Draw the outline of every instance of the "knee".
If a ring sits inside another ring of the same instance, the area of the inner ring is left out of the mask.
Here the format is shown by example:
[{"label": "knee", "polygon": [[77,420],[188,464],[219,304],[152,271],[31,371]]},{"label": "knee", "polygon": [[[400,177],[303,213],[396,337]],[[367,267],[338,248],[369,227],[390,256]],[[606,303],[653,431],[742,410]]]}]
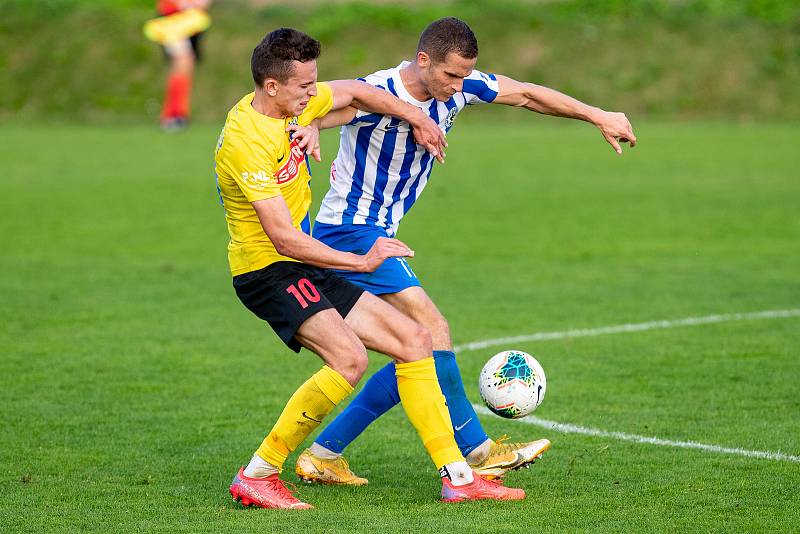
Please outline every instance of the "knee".
[{"label": "knee", "polygon": [[418,360],[432,356],[432,336],[430,331],[419,323],[413,322],[409,326],[406,332],[402,343],[403,349],[402,354],[399,355],[403,361],[409,362]]},{"label": "knee", "polygon": [[174,71],[189,74],[193,73],[195,64],[195,59],[191,50],[186,53],[174,55],[172,59],[172,67]]},{"label": "knee", "polygon": [[414,352],[420,354],[419,359],[432,356],[432,334],[427,328],[417,323],[414,324],[413,339],[415,340],[414,345]]},{"label": "knee", "polygon": [[368,359],[366,350],[363,346],[359,348],[354,348],[346,358],[340,358],[335,365],[330,366],[343,377],[352,386],[356,385],[366,371],[368,364]]}]

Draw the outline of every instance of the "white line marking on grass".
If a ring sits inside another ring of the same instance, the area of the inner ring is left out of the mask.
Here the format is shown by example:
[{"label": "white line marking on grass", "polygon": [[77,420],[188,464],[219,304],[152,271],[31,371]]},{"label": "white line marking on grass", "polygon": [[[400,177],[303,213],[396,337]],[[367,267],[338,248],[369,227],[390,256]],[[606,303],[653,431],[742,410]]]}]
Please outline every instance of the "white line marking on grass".
[{"label": "white line marking on grass", "polygon": [[774,319],[792,317],[800,317],[800,309],[788,309],[786,310],[773,310],[745,313],[720,314],[671,320],[664,320],[639,323],[632,323],[594,328],[569,330],[558,332],[546,332],[477,341],[455,346],[453,351],[458,352],[477,350],[494,346],[525,342],[565,339],[581,337],[590,337],[609,334],[644,331],[736,321],[750,321],[764,319]]},{"label": "white line marking on grass", "polygon": [[[528,424],[563,433],[569,433],[600,437],[612,438],[620,440],[653,445],[703,450],[709,452],[728,454],[772,460],[800,463],[800,457],[779,452],[751,450],[725,447],[689,441],[675,441],[658,438],[619,432],[614,432],[551,421],[532,416],[528,416],[523,419],[514,420],[515,422]],[[483,414],[491,415],[492,413],[487,407],[472,404],[476,411]]]}]

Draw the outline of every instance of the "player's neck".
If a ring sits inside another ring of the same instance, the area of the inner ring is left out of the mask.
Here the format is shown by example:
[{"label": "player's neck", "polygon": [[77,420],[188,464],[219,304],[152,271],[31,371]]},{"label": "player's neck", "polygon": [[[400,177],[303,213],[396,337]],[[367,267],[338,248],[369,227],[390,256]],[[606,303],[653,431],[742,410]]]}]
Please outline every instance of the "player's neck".
[{"label": "player's neck", "polygon": [[251,104],[254,110],[261,114],[272,118],[281,119],[285,118],[286,116],[278,107],[274,101],[262,90],[256,89],[254,97]]},{"label": "player's neck", "polygon": [[422,82],[418,65],[414,62],[412,62],[400,70],[400,77],[407,92],[415,99],[421,102],[424,102],[434,97],[431,94],[427,92]]}]

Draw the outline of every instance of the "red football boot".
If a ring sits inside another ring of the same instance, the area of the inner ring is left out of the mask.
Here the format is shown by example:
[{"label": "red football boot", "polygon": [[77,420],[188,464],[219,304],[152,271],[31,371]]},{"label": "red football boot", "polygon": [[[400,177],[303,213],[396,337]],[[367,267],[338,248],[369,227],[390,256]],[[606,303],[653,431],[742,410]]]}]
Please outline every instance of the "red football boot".
[{"label": "red football boot", "polygon": [[474,479],[472,483],[460,486],[454,486],[448,477],[442,478],[442,501],[447,503],[477,500],[523,500],[526,492],[522,489],[505,487],[501,482],[486,479],[474,472],[473,473]]},{"label": "red football boot", "polygon": [[229,490],[234,500],[240,501],[245,506],[254,506],[271,509],[312,509],[313,505],[298,500],[285,485],[284,481],[280,480],[277,473],[265,478],[251,478],[244,475],[242,467],[234,478]]}]

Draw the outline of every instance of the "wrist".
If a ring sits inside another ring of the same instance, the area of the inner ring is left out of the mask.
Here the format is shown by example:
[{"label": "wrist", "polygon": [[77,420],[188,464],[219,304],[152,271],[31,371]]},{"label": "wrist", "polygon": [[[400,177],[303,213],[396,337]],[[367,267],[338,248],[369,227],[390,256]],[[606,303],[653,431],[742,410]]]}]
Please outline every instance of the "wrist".
[{"label": "wrist", "polygon": [[586,106],[586,110],[585,110],[578,116],[583,120],[590,123],[594,124],[595,126],[599,126],[605,111],[600,108],[592,106]]},{"label": "wrist", "polygon": [[353,270],[356,272],[367,272],[368,264],[368,260],[367,255],[363,255],[351,254],[353,257]]},{"label": "wrist", "polygon": [[400,117],[414,127],[424,122],[427,116],[421,109],[411,104],[407,104],[405,115],[406,116]]}]

